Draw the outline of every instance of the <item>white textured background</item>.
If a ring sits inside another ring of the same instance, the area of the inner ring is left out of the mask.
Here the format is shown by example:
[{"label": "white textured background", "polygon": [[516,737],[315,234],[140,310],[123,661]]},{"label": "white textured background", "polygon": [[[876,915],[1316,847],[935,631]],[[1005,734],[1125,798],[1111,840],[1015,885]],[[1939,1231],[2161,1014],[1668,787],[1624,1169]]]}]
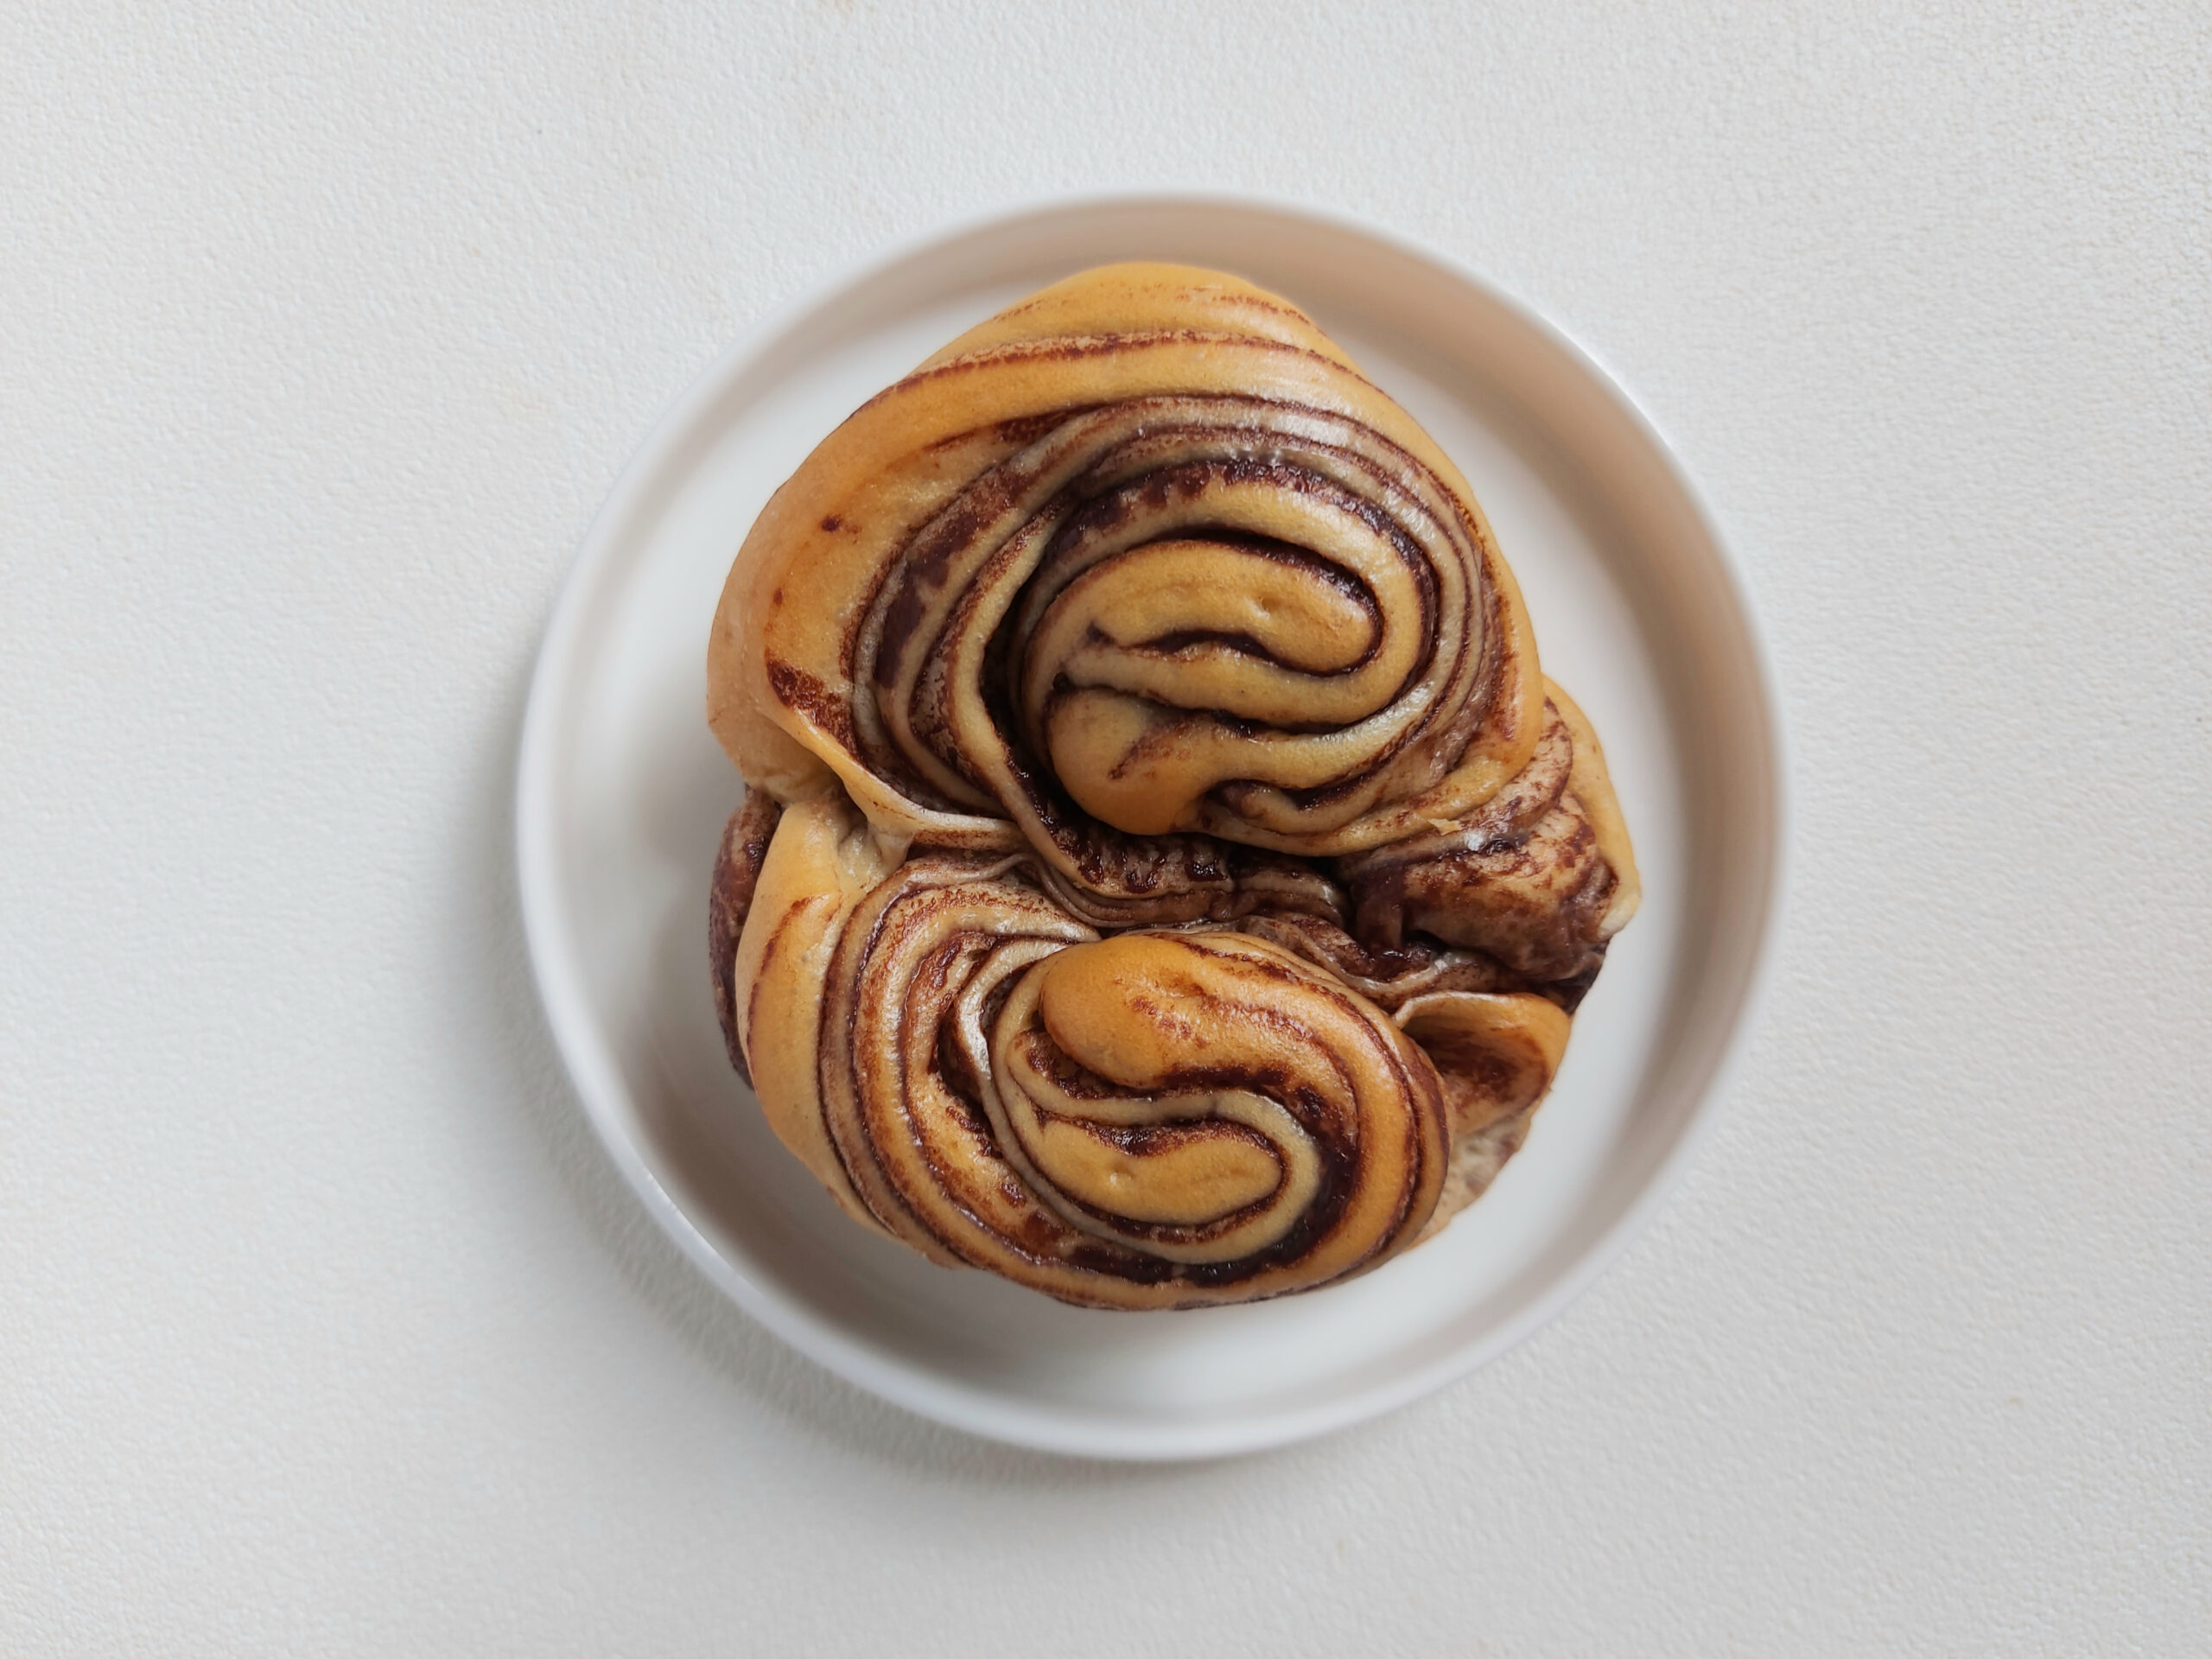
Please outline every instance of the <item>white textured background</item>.
[{"label": "white textured background", "polygon": [[[2212,1615],[2212,17],[2198,4],[2054,17],[2032,8],[1444,6],[1387,17],[1355,6],[459,6],[412,0],[385,8],[0,6],[0,1649],[11,1653],[1254,1654],[2206,1652]],[[1300,1450],[1213,1466],[1121,1470],[1007,1452],[911,1421],[798,1360],[705,1290],[609,1172],[553,1058],[524,964],[512,891],[509,786],[526,671],[556,586],[596,505],[664,405],[747,323],[890,238],[1039,192],[1154,183],[1258,188],[1355,211],[1465,257],[1548,313],[1616,367],[1672,436],[1743,556],[1772,640],[1796,748],[1798,857],[1781,976],[1747,1066],[1685,1188],[1599,1287],[1503,1362],[1396,1417]]]}]

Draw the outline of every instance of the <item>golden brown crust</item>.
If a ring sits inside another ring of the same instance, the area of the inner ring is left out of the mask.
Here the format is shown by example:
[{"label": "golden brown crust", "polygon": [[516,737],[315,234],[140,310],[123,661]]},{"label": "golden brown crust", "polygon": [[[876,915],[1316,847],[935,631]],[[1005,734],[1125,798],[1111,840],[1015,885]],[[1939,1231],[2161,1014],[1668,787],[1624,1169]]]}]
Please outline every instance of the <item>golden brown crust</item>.
[{"label": "golden brown crust", "polygon": [[1329,1283],[1389,1259],[1472,1200],[1516,1148],[1562,1055],[1570,1016],[1638,894],[1625,829],[1588,721],[1541,673],[1519,590],[1465,480],[1436,444],[1295,307],[1235,278],[1180,266],[1123,265],[1081,273],[982,323],[855,413],[770,500],[735,560],[709,641],[709,722],[754,790],[724,838],[710,918],[717,998],[734,1063],[753,1080],[775,1131],[849,1211],[941,1262],[982,1266],[1072,1302],[1132,1308],[1248,1300]]}]

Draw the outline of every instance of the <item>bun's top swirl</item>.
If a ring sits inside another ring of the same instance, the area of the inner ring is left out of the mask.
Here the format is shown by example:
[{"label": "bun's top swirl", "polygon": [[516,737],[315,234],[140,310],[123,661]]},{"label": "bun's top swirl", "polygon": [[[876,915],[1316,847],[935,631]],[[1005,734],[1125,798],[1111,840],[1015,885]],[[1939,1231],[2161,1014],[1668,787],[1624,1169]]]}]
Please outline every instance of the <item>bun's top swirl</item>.
[{"label": "bun's top swirl", "polygon": [[1294,307],[1231,276],[1179,267],[1125,264],[1087,272],[1041,291],[964,335],[858,411],[817,449],[763,512],[731,572],[710,644],[710,721],[745,776],[788,800],[840,785],[886,835],[971,849],[1033,849],[1070,885],[1112,899],[1222,887],[1221,853],[1179,839],[1194,832],[1237,845],[1308,856],[1354,853],[1459,817],[1526,764],[1541,734],[1543,690],[1522,599],[1462,476],[1419,426]]},{"label": "bun's top swirl", "polygon": [[735,559],[710,636],[709,720],[755,793],[726,838],[713,918],[716,994],[734,1062],[754,1079],[777,1130],[853,1214],[939,1259],[986,1266],[1074,1301],[1179,1306],[1302,1289],[1380,1262],[1474,1195],[1512,1150],[1561,1052],[1569,1014],[1635,901],[1634,868],[1593,735],[1541,670],[1522,600],[1464,478],[1426,433],[1295,307],[1234,277],[1182,266],[1102,267],[1042,289],[962,336],[840,425],[768,502]]}]

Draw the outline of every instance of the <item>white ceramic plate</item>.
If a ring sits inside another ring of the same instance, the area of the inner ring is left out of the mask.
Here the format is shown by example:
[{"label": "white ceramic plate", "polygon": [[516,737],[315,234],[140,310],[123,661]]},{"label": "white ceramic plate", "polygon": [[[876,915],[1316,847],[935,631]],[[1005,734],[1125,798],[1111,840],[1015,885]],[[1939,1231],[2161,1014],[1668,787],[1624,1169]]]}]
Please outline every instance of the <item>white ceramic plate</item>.
[{"label": "white ceramic plate", "polygon": [[[1556,333],[1452,264],[1369,229],[1304,211],[1232,200],[1147,197],[1057,204],[940,236],[876,264],[764,327],[706,372],[645,443],[591,531],[551,623],[533,686],[519,764],[519,877],[531,951],[552,1027],[595,1128],[657,1220],[742,1308],[819,1363],[908,1408],[983,1435],[1070,1452],[1139,1459],[1211,1455],[1292,1441],[1381,1413],[1471,1370],[1557,1312],[1656,1205],[1739,1039],[1775,925],[1783,840],[1779,727],[1752,620],[1726,556],[1664,445],[1617,385]],[[1523,1149],[1486,1196],[1435,1241],[1348,1285],[1254,1306],[1143,1315],[1075,1310],[982,1273],[943,1270],[851,1224],[775,1141],[724,1058],[710,998],[705,945],[708,879],[718,834],[742,786],[702,720],[706,633],[731,556],[768,494],[844,415],[963,328],[1034,286],[1090,264],[1140,257],[1218,265],[1301,304],[1430,429],[1470,477],[1527,594],[1546,669],[1582,702],[1604,738],[1644,874],[1645,900],[1578,1017],[1566,1063]]]}]

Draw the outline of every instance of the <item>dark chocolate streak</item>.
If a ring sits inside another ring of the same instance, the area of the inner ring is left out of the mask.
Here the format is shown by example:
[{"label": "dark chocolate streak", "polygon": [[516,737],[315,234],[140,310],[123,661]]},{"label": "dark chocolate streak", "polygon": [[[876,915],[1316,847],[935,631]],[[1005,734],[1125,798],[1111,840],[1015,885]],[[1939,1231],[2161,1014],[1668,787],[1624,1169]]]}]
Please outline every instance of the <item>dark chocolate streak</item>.
[{"label": "dark chocolate streak", "polygon": [[740,1041],[735,1005],[734,957],[769,845],[784,809],[764,791],[753,790],[731,817],[721,838],[712,874],[709,919],[709,944],[715,1007],[730,1062],[749,1086],[751,1078]]},{"label": "dark chocolate streak", "polygon": [[[856,414],[894,395],[925,382],[969,372],[994,364],[1019,360],[1063,362],[1157,346],[1219,340],[1245,348],[1279,353],[1328,365],[1333,372],[1350,374],[1361,384],[1372,385],[1337,360],[1295,344],[1203,330],[1172,329],[1001,345],[918,370],[861,404]],[[1022,421],[998,423],[1000,429],[1019,429]]]},{"label": "dark chocolate streak", "polygon": [[820,679],[795,665],[771,657],[766,666],[772,689],[785,705],[797,710],[847,748],[853,747],[853,731],[849,705]]}]

